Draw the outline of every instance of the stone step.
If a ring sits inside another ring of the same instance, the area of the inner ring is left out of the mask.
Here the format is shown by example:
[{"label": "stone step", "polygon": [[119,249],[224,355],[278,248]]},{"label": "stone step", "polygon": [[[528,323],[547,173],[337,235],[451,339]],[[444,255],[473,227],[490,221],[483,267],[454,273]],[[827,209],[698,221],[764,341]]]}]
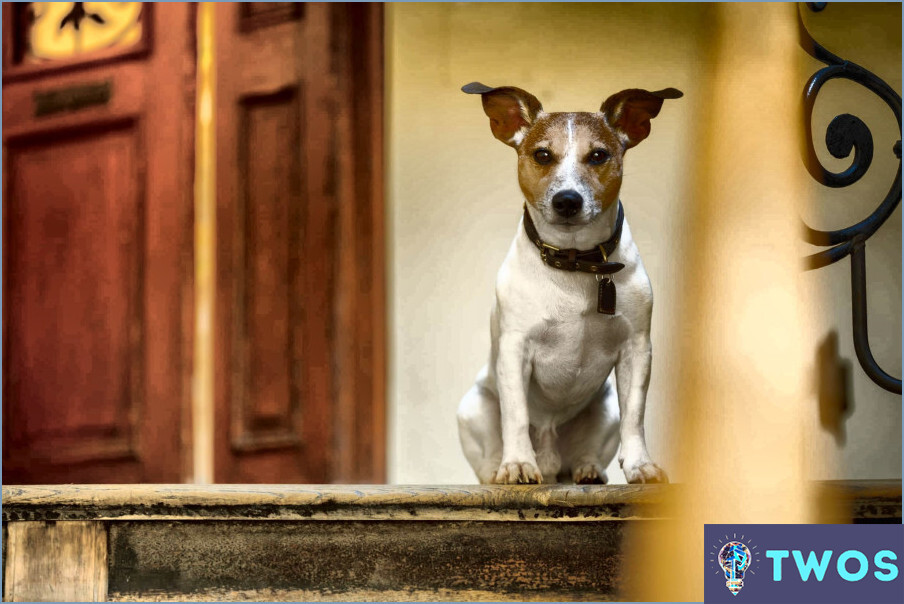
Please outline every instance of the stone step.
[{"label": "stone step", "polygon": [[[681,491],[682,486],[632,485],[590,486],[559,485],[438,487],[303,485],[57,485],[49,486],[3,486],[4,599],[9,600],[511,600],[618,600],[624,535],[629,530],[654,530],[668,499]],[[824,495],[843,501],[853,522],[901,522],[901,481],[822,483]]]}]

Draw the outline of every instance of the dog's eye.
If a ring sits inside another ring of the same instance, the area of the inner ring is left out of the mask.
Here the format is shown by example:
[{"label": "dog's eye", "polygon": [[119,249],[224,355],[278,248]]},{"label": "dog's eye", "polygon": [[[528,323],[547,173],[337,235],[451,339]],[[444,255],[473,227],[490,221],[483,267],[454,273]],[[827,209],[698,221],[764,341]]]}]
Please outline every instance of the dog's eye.
[{"label": "dog's eye", "polygon": [[592,165],[599,165],[605,162],[609,158],[609,154],[604,150],[600,149],[596,149],[591,152],[588,156],[587,161]]},{"label": "dog's eye", "polygon": [[533,155],[538,164],[544,165],[548,164],[553,160],[552,155],[549,150],[543,149],[538,149]]}]

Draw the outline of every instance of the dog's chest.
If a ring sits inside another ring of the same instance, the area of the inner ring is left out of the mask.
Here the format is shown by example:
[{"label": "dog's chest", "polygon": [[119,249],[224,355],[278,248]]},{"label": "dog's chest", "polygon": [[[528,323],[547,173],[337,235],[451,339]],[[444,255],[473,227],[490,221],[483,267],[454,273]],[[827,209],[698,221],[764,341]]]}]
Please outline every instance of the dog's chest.
[{"label": "dog's chest", "polygon": [[532,419],[539,414],[556,423],[590,400],[600,390],[620,355],[633,339],[639,326],[648,325],[652,306],[652,291],[626,224],[616,258],[627,266],[611,276],[617,290],[615,315],[598,313],[598,282],[593,274],[557,270],[542,263],[532,242],[525,236],[517,236],[497,278],[497,309],[494,315],[494,333],[514,332],[526,335],[531,378],[528,395]]},{"label": "dog's chest", "polygon": [[[576,296],[560,298],[538,328],[534,338],[532,360],[532,378],[538,391],[549,404],[582,404],[600,388],[610,372],[629,333],[628,323],[620,313],[614,316],[598,314],[591,290],[586,296]],[[587,288],[593,289],[592,282]]]}]

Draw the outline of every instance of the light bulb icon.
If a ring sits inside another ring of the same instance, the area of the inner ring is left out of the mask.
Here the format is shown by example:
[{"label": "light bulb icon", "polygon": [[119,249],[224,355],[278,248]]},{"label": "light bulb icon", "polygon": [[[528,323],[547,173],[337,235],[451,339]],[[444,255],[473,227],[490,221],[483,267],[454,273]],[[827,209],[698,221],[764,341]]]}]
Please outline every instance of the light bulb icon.
[{"label": "light bulb icon", "polygon": [[743,582],[744,574],[751,562],[751,554],[746,545],[738,541],[730,541],[723,546],[720,551],[718,557],[718,561],[725,574],[726,580],[726,586],[733,595],[737,595],[743,586]]}]

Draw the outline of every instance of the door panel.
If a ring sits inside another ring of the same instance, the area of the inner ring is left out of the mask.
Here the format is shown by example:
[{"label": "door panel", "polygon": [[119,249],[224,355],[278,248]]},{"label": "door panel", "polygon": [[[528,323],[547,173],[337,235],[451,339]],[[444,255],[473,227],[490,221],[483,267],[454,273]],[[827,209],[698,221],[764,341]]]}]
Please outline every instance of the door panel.
[{"label": "door panel", "polygon": [[7,397],[12,404],[27,400],[27,412],[7,443],[23,456],[52,463],[83,462],[93,458],[134,459],[137,451],[133,428],[141,398],[142,332],[140,289],[143,237],[140,231],[141,198],[138,190],[137,150],[141,147],[135,123],[63,138],[23,139],[8,147],[7,246],[15,252],[9,258],[6,286],[9,290]]},{"label": "door panel", "polygon": [[[189,380],[191,256],[190,252],[194,65],[193,9],[184,3],[146,6],[145,37],[133,47],[38,64],[15,64],[14,53],[4,48],[3,123],[4,163],[3,482],[180,482],[188,473],[184,432]],[[165,44],[154,44],[150,38],[151,20],[167,35]],[[4,25],[10,24],[13,7],[4,4]]]},{"label": "door panel", "polygon": [[239,183],[235,244],[237,260],[233,277],[236,289],[234,349],[233,447],[244,452],[298,446],[301,442],[301,347],[300,230],[301,181],[300,93],[294,86],[271,94],[243,96],[240,101]]}]

